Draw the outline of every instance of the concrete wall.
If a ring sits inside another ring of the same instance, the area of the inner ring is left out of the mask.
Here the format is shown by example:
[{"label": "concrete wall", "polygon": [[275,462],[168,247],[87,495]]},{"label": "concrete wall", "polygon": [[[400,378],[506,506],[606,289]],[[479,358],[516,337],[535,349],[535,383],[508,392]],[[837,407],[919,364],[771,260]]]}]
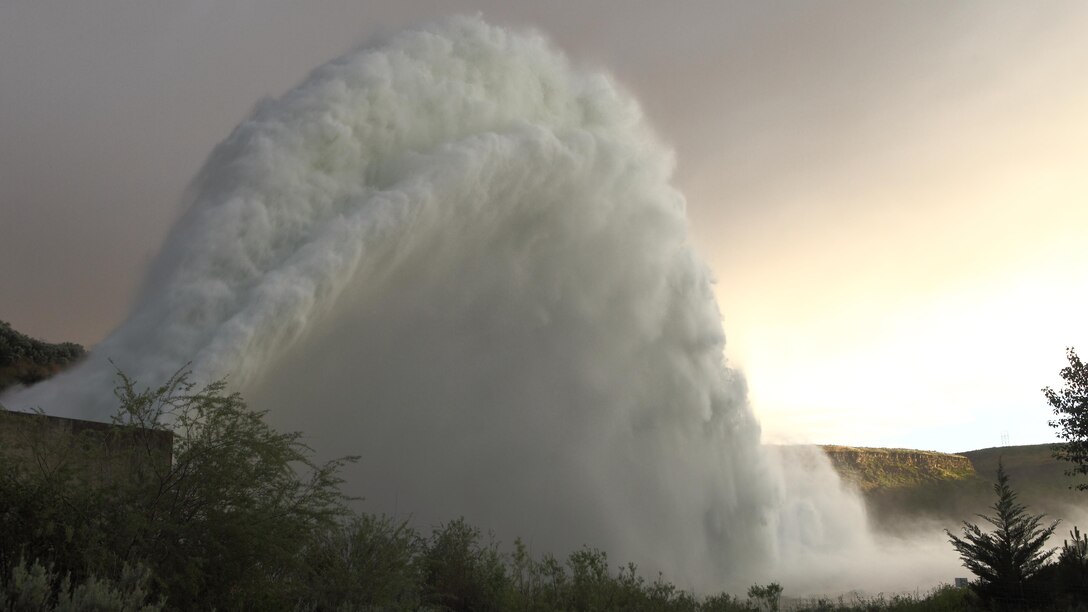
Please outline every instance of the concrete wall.
[{"label": "concrete wall", "polygon": [[138,428],[37,414],[0,410],[0,461],[9,462],[18,469],[40,473],[53,473],[59,470],[70,469],[79,477],[98,484],[106,484],[131,474],[138,469],[170,470],[172,456],[173,432]]}]

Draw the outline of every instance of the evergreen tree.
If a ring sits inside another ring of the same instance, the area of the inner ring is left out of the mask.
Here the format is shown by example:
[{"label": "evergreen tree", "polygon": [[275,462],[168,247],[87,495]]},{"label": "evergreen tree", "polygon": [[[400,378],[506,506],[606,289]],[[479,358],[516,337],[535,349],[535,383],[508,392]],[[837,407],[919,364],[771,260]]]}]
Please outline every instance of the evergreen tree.
[{"label": "evergreen tree", "polygon": [[1025,506],[1016,501],[1017,495],[1009,485],[1009,480],[1000,460],[994,490],[999,499],[990,507],[994,510],[994,516],[978,515],[996,528],[992,533],[984,533],[979,525],[963,522],[963,539],[946,530],[951,543],[960,555],[965,567],[979,578],[972,586],[984,600],[999,604],[1025,601],[1030,590],[1029,582],[1045,565],[1054,550],[1043,550],[1045,544],[1060,521],[1055,521],[1045,528],[1040,526],[1045,515],[1027,514]]}]

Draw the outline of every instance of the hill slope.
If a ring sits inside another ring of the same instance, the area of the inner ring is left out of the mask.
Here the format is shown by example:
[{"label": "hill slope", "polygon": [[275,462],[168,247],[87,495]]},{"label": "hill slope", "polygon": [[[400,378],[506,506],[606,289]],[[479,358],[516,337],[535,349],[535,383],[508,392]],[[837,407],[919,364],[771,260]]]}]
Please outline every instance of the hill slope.
[{"label": "hill slope", "polygon": [[908,449],[890,448],[864,448],[840,446],[822,446],[824,450],[841,476],[863,492],[885,489],[922,486],[928,483],[950,480],[963,480],[975,476],[977,470],[966,456]]},{"label": "hill slope", "polygon": [[870,511],[870,517],[881,528],[893,531],[920,520],[932,520],[953,524],[987,510],[994,500],[993,485],[999,459],[1003,462],[1020,502],[1026,504],[1033,513],[1041,512],[1070,521],[1079,519],[1088,503],[1088,495],[1068,488],[1077,482],[1064,474],[1066,465],[1051,456],[1051,444],[993,448],[950,454],[904,449],[864,448],[825,446],[825,452],[841,476],[861,492]]},{"label": "hill slope", "polygon": [[55,374],[81,358],[85,352],[81,345],[68,342],[53,344],[32,338],[13,329],[9,323],[0,320],[0,391],[17,384],[28,385],[38,382]]}]

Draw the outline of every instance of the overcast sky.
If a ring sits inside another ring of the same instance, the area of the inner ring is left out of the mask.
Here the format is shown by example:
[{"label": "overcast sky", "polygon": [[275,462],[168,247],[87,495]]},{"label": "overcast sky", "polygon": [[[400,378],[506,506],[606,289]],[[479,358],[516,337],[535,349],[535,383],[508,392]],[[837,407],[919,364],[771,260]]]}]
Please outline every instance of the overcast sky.
[{"label": "overcast sky", "polygon": [[144,272],[180,209],[183,192],[208,153],[262,97],[280,95],[314,67],[377,35],[458,12],[478,12],[493,22],[541,29],[578,63],[610,72],[639,98],[662,139],[677,150],[676,185],[686,194],[695,242],[714,271],[728,340],[727,357],[745,371],[767,441],[801,441],[958,450],[999,445],[1004,431],[1013,445],[1053,440],[1039,387],[1055,383],[1067,345],[1088,347],[1088,248],[1088,4],[1081,2],[591,2],[278,0],[157,2],[130,0],[9,0],[0,4],[0,318],[37,337],[94,345],[124,318]]}]

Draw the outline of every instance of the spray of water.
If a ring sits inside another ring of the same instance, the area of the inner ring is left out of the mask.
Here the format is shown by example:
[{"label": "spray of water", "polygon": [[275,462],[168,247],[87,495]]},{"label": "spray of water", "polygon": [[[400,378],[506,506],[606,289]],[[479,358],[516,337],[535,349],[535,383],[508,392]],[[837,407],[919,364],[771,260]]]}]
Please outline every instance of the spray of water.
[{"label": "spray of water", "polygon": [[759,426],[746,402],[744,381],[723,359],[724,337],[708,271],[691,249],[682,196],[669,184],[673,159],[647,126],[637,104],[606,76],[576,70],[539,35],[491,27],[477,18],[463,18],[408,31],[324,65],[280,99],[265,101],[214,151],[192,187],[190,206],[169,237],[128,320],[93,350],[87,362],[53,380],[4,397],[8,407],[41,406],[51,413],[99,419],[111,413],[115,365],[144,384],[155,384],[190,362],[197,379],[228,379],[280,426],[303,430],[319,450],[363,457],[348,475],[353,492],[366,497],[368,509],[412,515],[424,525],[463,515],[506,540],[521,534],[535,550],[563,553],[587,543],[694,588],[717,589],[773,579],[816,590],[840,577],[845,585],[872,547],[861,503],[844,491],[821,455],[786,456],[761,446]]}]

